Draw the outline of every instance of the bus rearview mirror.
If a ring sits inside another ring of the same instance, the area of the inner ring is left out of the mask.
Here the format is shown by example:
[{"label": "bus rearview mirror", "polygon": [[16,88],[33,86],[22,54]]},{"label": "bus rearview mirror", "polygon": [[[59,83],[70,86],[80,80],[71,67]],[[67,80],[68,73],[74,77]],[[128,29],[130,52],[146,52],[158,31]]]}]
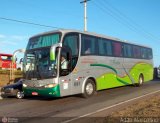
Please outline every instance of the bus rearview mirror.
[{"label": "bus rearview mirror", "polygon": [[51,61],[55,61],[56,59],[56,50],[57,48],[61,48],[62,47],[62,43],[57,43],[59,44],[52,45],[50,51],[50,59]]}]

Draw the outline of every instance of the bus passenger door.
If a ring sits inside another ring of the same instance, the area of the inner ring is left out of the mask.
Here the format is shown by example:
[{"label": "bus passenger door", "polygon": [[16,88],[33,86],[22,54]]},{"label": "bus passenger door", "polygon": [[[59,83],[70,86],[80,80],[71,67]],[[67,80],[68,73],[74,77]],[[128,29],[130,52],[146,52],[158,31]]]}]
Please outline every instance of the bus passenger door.
[{"label": "bus passenger door", "polygon": [[61,96],[66,96],[71,94],[71,73],[70,75],[71,71],[71,50],[67,47],[63,47],[61,50],[60,58],[59,63],[60,61],[59,66],[59,77],[60,75],[59,79],[60,89]]},{"label": "bus passenger door", "polygon": [[[79,34],[75,33],[69,33],[65,35],[63,42],[63,47],[61,53],[61,61],[64,66],[61,66],[60,71],[60,78],[61,94],[62,96],[71,95],[75,93],[72,91],[76,89],[74,87],[73,84],[72,72],[75,67],[77,63],[79,51]],[[65,66],[63,62],[64,61],[63,57],[66,57],[67,58],[68,66],[66,70],[65,67]]]}]

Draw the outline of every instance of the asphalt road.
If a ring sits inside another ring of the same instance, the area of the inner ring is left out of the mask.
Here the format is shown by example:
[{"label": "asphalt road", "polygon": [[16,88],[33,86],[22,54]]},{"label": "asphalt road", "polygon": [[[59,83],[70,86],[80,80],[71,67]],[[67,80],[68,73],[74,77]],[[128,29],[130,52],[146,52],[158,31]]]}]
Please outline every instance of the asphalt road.
[{"label": "asphalt road", "polygon": [[[139,87],[128,86],[111,89],[100,91],[97,94],[92,97],[87,99],[83,98],[79,95],[66,97],[53,99],[48,98],[36,97],[29,97],[25,99],[7,98],[0,100],[0,121],[1,123],[1,119],[5,120],[4,116],[5,117],[10,121],[28,123],[44,122],[48,123],[49,121],[54,123],[58,122],[70,122],[68,121],[74,122],[74,119],[80,119],[78,118],[87,116],[89,119],[89,114],[93,115],[96,111],[122,102],[128,100],[147,94],[156,91],[160,90],[160,80],[154,80],[156,81],[151,81],[144,84],[143,86]],[[108,110],[109,114],[111,110]]]}]

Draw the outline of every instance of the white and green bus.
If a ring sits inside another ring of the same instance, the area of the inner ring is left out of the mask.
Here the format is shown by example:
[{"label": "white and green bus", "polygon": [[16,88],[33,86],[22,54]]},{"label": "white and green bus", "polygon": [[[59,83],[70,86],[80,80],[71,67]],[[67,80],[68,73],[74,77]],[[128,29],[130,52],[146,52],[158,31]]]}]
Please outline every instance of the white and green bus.
[{"label": "white and green bus", "polygon": [[[60,97],[77,94],[81,94],[85,97],[92,96],[96,91],[111,88],[122,86],[131,85],[135,85],[140,86],[145,82],[153,79],[153,61],[152,48],[127,42],[119,39],[88,32],[84,32],[73,30],[58,30],[44,33],[31,37],[29,40],[26,50],[23,63],[24,75],[25,80],[23,84],[24,95],[36,95],[54,97]],[[66,66],[62,68],[62,57],[64,57]]]}]

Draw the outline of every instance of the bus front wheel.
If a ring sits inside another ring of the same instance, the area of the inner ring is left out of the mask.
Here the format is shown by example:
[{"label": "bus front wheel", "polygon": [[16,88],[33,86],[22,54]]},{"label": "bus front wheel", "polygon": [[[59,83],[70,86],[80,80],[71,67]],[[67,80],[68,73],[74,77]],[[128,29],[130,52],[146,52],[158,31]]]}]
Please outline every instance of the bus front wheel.
[{"label": "bus front wheel", "polygon": [[92,96],[95,92],[95,84],[93,80],[89,79],[88,79],[85,84],[84,89],[83,97],[87,98]]}]

